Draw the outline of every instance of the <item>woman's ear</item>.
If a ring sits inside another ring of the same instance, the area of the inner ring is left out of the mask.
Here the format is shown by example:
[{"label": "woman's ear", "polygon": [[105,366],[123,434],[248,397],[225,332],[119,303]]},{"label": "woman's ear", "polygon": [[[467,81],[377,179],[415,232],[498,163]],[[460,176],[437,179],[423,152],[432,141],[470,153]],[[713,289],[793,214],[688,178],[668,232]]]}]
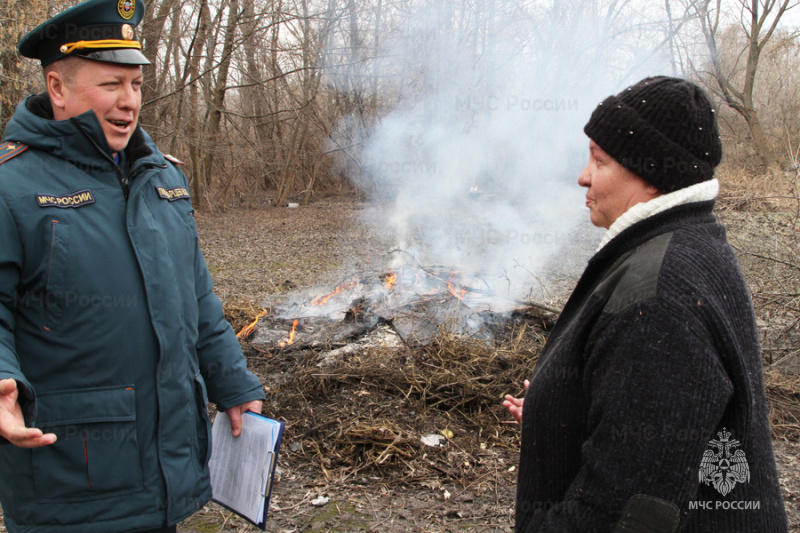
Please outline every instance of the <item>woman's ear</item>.
[{"label": "woman's ear", "polygon": [[650,199],[660,196],[664,193],[658,189],[658,188],[648,183],[647,182],[646,193],[652,198]]}]

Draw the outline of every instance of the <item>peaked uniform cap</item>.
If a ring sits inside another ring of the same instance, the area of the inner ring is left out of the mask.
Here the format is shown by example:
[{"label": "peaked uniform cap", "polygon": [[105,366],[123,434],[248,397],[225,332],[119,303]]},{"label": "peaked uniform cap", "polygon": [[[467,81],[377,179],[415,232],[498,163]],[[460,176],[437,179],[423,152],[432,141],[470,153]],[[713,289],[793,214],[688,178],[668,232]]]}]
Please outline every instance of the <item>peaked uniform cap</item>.
[{"label": "peaked uniform cap", "polygon": [[122,64],[139,65],[151,64],[141,51],[141,44],[138,40],[135,29],[144,16],[145,4],[143,0],[87,0],[62,12],[35,28],[22,38],[18,45],[18,51],[22,56],[40,60],[43,67],[53,62],[69,56],[76,56],[91,60]]}]

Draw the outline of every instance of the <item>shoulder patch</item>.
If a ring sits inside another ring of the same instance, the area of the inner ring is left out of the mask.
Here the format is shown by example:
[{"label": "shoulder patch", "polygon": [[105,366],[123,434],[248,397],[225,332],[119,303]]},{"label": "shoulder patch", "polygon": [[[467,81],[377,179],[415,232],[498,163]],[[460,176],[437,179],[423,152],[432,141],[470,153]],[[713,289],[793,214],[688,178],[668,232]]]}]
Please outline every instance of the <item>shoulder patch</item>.
[{"label": "shoulder patch", "polygon": [[183,187],[163,188],[165,187],[156,186],[155,188],[157,193],[160,198],[170,201],[170,202],[181,199],[187,199],[191,198],[190,194],[187,188]]},{"label": "shoulder patch", "polygon": [[185,164],[184,162],[175,157],[170,154],[164,154],[165,159],[177,165],[184,166]]},{"label": "shoulder patch", "polygon": [[604,310],[615,315],[630,306],[649,298],[654,297],[657,293],[662,264],[673,235],[670,231],[655,237],[623,256],[611,270],[610,274],[599,284],[595,290],[594,294],[606,302]]},{"label": "shoulder patch", "polygon": [[1,164],[13,158],[27,150],[29,147],[28,145],[16,142],[6,142],[1,144],[0,145],[0,164]]}]

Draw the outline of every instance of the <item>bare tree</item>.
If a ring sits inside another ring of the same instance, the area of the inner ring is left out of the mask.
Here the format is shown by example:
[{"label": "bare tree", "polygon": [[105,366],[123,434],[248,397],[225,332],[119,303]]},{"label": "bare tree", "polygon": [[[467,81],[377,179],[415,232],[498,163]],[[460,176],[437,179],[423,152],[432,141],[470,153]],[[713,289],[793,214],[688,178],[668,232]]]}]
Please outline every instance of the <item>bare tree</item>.
[{"label": "bare tree", "polygon": [[[770,167],[774,165],[775,159],[762,126],[754,100],[754,96],[760,59],[763,51],[773,36],[780,21],[787,11],[799,3],[795,0],[738,0],[739,20],[739,27],[745,38],[744,46],[728,66],[723,62],[719,42],[721,33],[724,29],[721,24],[723,14],[722,0],[704,0],[694,4],[711,60],[711,74],[715,82],[715,92],[733,109],[743,117],[748,126],[756,152],[765,166]],[[740,65],[744,59],[744,66]]]},{"label": "bare tree", "polygon": [[34,86],[40,84],[40,69],[33,62],[20,58],[16,49],[16,45],[23,36],[38,23],[39,17],[47,10],[47,4],[45,0],[3,0],[0,4],[0,131],[4,130],[6,124],[13,114],[16,106],[23,97],[32,92]]},{"label": "bare tree", "polygon": [[[194,115],[188,117],[186,132],[188,137],[191,166],[191,174],[193,178],[192,187],[193,197],[202,198],[205,193],[202,187],[201,179],[202,139],[201,141],[202,132],[197,115],[199,108],[199,88],[197,83],[192,83],[190,87],[189,100],[189,109]],[[199,66],[206,37],[209,32],[209,27],[208,4],[207,0],[200,0],[198,21],[189,48],[187,62],[189,77],[196,80],[199,76]]]},{"label": "bare tree", "polygon": [[[162,0],[161,2],[149,5],[145,12],[145,17],[141,26],[141,37],[143,44],[143,52],[151,63],[151,67],[143,69],[145,98],[150,94],[155,95],[161,94],[165,86],[166,79],[169,75],[169,54],[166,54],[164,63],[160,63],[158,54],[165,36],[164,35],[165,29],[173,14],[180,10],[180,0]],[[143,123],[154,124],[160,123],[158,113],[163,110],[164,106],[146,106],[142,112]]]},{"label": "bare tree", "polygon": [[228,79],[232,58],[235,36],[238,28],[239,12],[239,0],[229,0],[228,13],[228,19],[224,34],[224,42],[220,62],[214,83],[209,92],[209,119],[206,124],[206,141],[208,145],[203,158],[202,180],[203,184],[203,190],[207,191],[211,185],[214,172],[214,161],[216,149],[220,140],[221,124],[224,108],[224,102],[227,90]]},{"label": "bare tree", "polygon": [[[631,0],[559,0],[552,2],[507,2],[495,0],[269,0],[148,0],[146,16],[139,30],[151,66],[145,67],[145,98],[141,122],[162,148],[187,162],[186,169],[197,205],[227,205],[229,198],[281,204],[303,192],[307,199],[314,189],[352,183],[364,171],[362,153],[374,125],[399,102],[420,101],[457,77],[459,95],[498,95],[503,88],[498,80],[515,68],[510,62],[492,59],[522,50],[541,72],[531,80],[549,79],[548,87],[564,89],[571,80],[556,57],[574,57],[573,70],[585,70],[601,84],[616,83],[662,56],[679,76],[688,69],[707,70],[712,89],[745,119],[758,152],[771,161],[770,147],[799,144],[793,80],[779,74],[779,64],[794,65],[795,36],[776,32],[776,23],[798,0],[737,0],[738,26],[725,25],[723,14],[731,13],[720,0],[669,0],[645,8]],[[47,16],[80,0],[5,0],[0,2],[0,127],[6,123],[20,99],[41,87],[40,69],[34,62],[20,59],[15,49],[18,39]],[[711,49],[713,61],[704,69],[686,31],[687,11],[700,22],[704,56]],[[595,73],[591,68],[609,53],[609,47],[624,50],[615,64],[620,69]],[[787,43],[780,55],[772,44],[782,39]],[[586,33],[587,20],[596,31]]]}]

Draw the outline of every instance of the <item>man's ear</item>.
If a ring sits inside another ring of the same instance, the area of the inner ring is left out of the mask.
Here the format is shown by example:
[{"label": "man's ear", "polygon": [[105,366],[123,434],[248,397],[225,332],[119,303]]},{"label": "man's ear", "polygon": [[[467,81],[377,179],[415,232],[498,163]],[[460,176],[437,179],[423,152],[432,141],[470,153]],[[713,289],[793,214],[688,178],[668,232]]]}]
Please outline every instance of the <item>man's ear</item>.
[{"label": "man's ear", "polygon": [[59,111],[63,111],[65,107],[65,101],[66,97],[65,92],[67,89],[63,78],[59,72],[55,70],[52,70],[47,73],[45,78],[47,90],[53,108],[54,114],[60,114]]}]

